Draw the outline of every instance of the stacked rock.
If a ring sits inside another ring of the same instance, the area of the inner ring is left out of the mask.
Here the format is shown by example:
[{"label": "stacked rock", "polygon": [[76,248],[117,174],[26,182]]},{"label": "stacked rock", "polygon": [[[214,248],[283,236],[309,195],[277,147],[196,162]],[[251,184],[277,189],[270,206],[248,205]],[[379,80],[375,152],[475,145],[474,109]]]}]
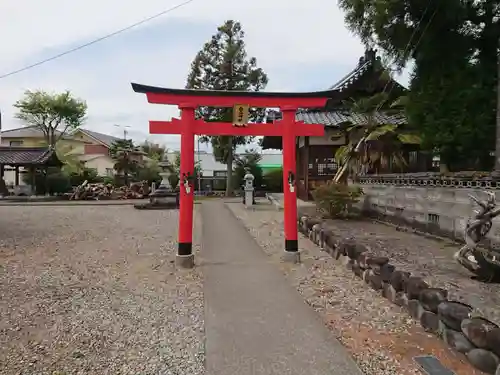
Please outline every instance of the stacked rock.
[{"label": "stacked rock", "polygon": [[474,308],[462,302],[448,300],[448,290],[441,288],[431,287],[422,277],[412,276],[410,272],[399,270],[390,263],[390,259],[373,253],[365,246],[357,242],[352,238],[343,238],[336,236],[333,230],[326,227],[321,219],[303,216],[299,217],[299,231],[337,260],[341,258],[348,268],[374,290],[380,291],[381,295],[396,305],[404,307],[411,316],[428,332],[434,333],[456,351],[463,354],[474,367],[488,374],[500,375],[500,327],[486,318],[473,315]]}]

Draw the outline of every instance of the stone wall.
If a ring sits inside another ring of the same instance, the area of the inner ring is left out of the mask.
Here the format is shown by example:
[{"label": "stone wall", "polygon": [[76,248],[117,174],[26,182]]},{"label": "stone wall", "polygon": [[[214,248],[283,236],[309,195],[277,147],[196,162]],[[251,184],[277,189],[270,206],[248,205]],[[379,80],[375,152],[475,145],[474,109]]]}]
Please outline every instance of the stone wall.
[{"label": "stone wall", "polygon": [[442,288],[433,288],[422,278],[398,269],[391,263],[391,259],[369,252],[365,246],[353,239],[346,239],[339,236],[320,219],[306,216],[302,216],[299,220],[299,230],[312,241],[333,257],[346,266],[358,277],[363,279],[369,287],[377,291],[391,302],[403,308],[428,332],[433,333],[457,352],[465,356],[471,365],[487,374],[500,375],[500,327],[495,323],[481,316],[473,315],[474,307],[454,300],[449,300],[448,291]]},{"label": "stone wall", "polygon": [[[367,182],[361,184],[365,195],[359,206],[366,213],[381,220],[409,227],[426,232],[459,240],[463,240],[466,222],[476,208],[472,203],[468,195],[473,194],[481,199],[485,198],[484,190],[495,191],[500,205],[500,190],[489,187],[478,188],[435,186],[392,185],[391,184],[371,183]],[[488,237],[487,246],[500,245],[500,219],[495,219]]]}]

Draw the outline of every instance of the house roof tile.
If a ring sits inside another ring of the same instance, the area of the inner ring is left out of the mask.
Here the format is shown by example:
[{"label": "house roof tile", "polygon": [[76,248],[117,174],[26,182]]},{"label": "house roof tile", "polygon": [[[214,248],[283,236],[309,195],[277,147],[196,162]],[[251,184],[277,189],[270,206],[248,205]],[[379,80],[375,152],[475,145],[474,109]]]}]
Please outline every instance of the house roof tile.
[{"label": "house roof tile", "polygon": [[[344,125],[363,125],[367,123],[367,119],[365,115],[352,112],[338,110],[340,111],[318,112],[309,112],[299,113],[295,116],[297,121],[303,121],[307,124],[321,124],[327,127],[338,127]],[[378,124],[395,124],[400,125],[406,123],[406,119],[403,113],[389,114],[382,112],[377,112],[374,116],[374,121]]]},{"label": "house roof tile", "polygon": [[[297,121],[302,121],[307,124],[321,124],[328,128],[338,128],[355,125],[363,125],[367,123],[367,119],[365,115],[347,111],[338,110],[338,111],[321,112],[320,111],[297,113],[296,118]],[[406,124],[407,120],[403,113],[389,114],[382,112],[377,112],[374,116],[373,121],[378,124],[389,124],[402,125]],[[281,141],[281,137],[269,137],[265,136],[263,140],[262,145],[263,149],[281,149],[282,145]]]},{"label": "house roof tile", "polygon": [[[1,136],[7,138],[43,138],[44,136],[43,131],[39,128],[35,126],[26,126],[28,127],[23,127],[12,129],[4,130],[1,132]],[[56,135],[60,135],[60,132],[56,131]]]},{"label": "house roof tile", "polygon": [[86,129],[79,129],[79,130],[102,143],[108,147],[110,147],[113,143],[122,139],[117,137],[97,132]]},{"label": "house roof tile", "polygon": [[17,165],[21,166],[34,165],[46,165],[48,164],[61,165],[60,161],[57,157],[55,151],[48,148],[42,148],[38,147],[34,148],[20,147],[0,147],[0,165],[8,165],[13,166]]}]

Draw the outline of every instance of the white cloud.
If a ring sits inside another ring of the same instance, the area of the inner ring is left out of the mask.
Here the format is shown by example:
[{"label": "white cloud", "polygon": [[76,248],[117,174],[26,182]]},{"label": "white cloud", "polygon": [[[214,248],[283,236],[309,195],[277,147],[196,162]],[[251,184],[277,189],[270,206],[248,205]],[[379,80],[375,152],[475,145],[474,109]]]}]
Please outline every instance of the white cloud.
[{"label": "white cloud", "polygon": [[[348,68],[355,64],[363,49],[360,43],[345,28],[342,15],[334,0],[312,0],[305,2],[285,0],[255,0],[247,2],[230,0],[197,0],[148,24],[150,28],[180,21],[194,25],[212,25],[208,34],[187,40],[174,32],[167,35],[151,35],[151,38],[168,41],[163,49],[158,43],[139,45],[133,43],[126,49],[126,41],[134,35],[133,30],[74,54],[19,74],[0,80],[0,108],[4,115],[4,127],[14,127],[12,103],[19,98],[26,89],[42,89],[54,91],[69,90],[88,101],[89,109],[88,128],[119,135],[121,131],[114,124],[131,125],[130,134],[138,138],[147,137],[147,119],[166,119],[177,114],[177,109],[147,104],[144,96],[133,92],[130,86],[131,81],[182,88],[191,61],[196,52],[225,19],[235,19],[241,21],[247,36],[248,53],[257,57],[261,66],[270,73],[271,83],[269,89],[278,90],[297,89],[297,81],[306,79],[308,72],[304,71],[301,77],[293,76],[273,81],[272,71],[279,72],[285,66],[309,66],[329,64]],[[182,2],[182,0],[149,0],[140,2],[127,0],[88,0],[84,2],[69,2],[61,0],[25,0],[21,2],[6,0],[0,4],[0,15],[2,55],[0,62],[0,74],[13,70],[33,61],[35,56],[59,52],[62,47],[87,41],[131,24]],[[174,147],[179,143],[177,137],[162,137]],[[325,77],[325,87],[332,83],[330,77]],[[33,17],[26,18],[26,8]],[[174,45],[177,38],[182,41]],[[178,31],[185,33],[185,27]],[[346,72],[340,72],[334,79]]]},{"label": "white cloud", "polygon": [[[352,38],[344,26],[343,17],[336,5],[336,1],[328,0],[312,0],[305,2],[285,0],[255,0],[251,1],[215,0],[206,1],[194,0],[193,2],[151,22],[162,22],[168,18],[180,18],[192,21],[210,22],[217,26],[226,19],[235,19],[241,21],[248,35],[249,43],[254,44],[260,53],[261,58],[292,58],[298,61],[309,61],[326,57],[351,58],[358,54],[360,48],[358,43],[352,43]],[[64,0],[25,0],[21,2],[6,0],[0,6],[0,23],[2,27],[2,68],[9,62],[28,57],[38,50],[55,47],[84,39],[90,39],[114,31],[183,2],[182,0],[149,0],[140,2],[129,0],[88,0],[84,2],[68,2]],[[26,18],[26,8],[35,17]]]}]

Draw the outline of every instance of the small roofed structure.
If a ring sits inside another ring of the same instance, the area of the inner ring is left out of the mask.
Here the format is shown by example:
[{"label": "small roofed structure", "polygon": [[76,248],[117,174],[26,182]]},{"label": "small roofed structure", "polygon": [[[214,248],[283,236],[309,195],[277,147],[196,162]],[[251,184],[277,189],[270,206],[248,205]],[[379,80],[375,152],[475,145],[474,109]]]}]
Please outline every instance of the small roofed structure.
[{"label": "small roofed structure", "polygon": [[50,167],[61,167],[64,163],[58,158],[55,150],[47,147],[0,147],[0,177],[3,179],[6,168],[11,168],[15,170],[15,186],[19,186],[20,179],[19,178],[21,168],[33,171],[38,170],[45,170]]}]

